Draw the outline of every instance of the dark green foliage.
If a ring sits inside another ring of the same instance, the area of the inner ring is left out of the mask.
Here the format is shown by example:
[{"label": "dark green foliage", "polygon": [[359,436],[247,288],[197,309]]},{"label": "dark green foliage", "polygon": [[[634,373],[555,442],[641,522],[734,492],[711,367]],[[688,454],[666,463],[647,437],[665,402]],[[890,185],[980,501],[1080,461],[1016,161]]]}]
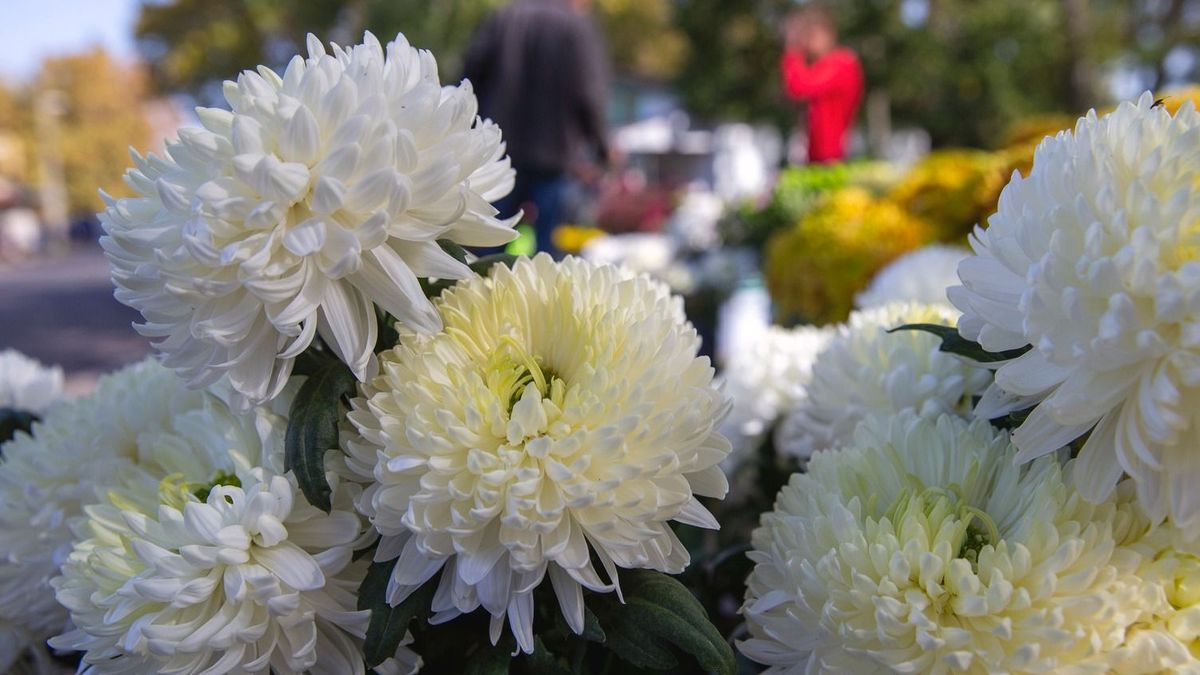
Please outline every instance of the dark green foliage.
[{"label": "dark green foliage", "polygon": [[285,437],[285,468],[293,471],[301,490],[310,504],[327,512],[331,511],[331,490],[325,475],[324,461],[325,453],[338,447],[338,423],[341,416],[341,404],[355,393],[356,379],[347,367],[339,361],[329,360],[314,371],[303,384],[292,402]]},{"label": "dark green foliage", "polygon": [[990,352],[986,350],[978,343],[967,339],[961,336],[955,327],[936,324],[919,324],[907,324],[891,329],[889,333],[901,330],[917,330],[931,333],[940,337],[942,341],[939,350],[945,352],[955,354],[983,364],[1007,361],[1018,357],[1032,349],[1030,345],[1016,349],[999,352]]},{"label": "dark green foliage", "polygon": [[641,668],[670,669],[678,665],[680,653],[688,655],[702,672],[728,674],[736,672],[735,659],[730,645],[709,621],[704,609],[687,588],[671,576],[648,570],[632,570],[622,574],[622,587],[625,598],[624,606],[610,594],[595,596],[592,606],[606,635],[606,647],[616,653],[619,658]]},{"label": "dark green foliage", "polygon": [[395,607],[388,605],[386,598],[386,591],[395,563],[391,561],[373,562],[359,589],[358,610],[371,610],[371,617],[364,643],[364,659],[369,667],[375,667],[394,655],[414,619],[423,620],[428,617],[429,609],[440,575],[436,575]]},{"label": "dark green foliage", "polygon": [[31,433],[34,424],[39,421],[39,417],[30,412],[12,408],[0,407],[0,445],[12,439],[19,432]]}]

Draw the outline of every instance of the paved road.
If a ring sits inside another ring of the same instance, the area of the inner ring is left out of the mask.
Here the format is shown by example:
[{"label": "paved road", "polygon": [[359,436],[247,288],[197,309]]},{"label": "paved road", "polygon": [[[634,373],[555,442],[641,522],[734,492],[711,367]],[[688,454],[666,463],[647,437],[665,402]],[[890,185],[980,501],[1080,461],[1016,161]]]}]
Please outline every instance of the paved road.
[{"label": "paved road", "polygon": [[48,364],[60,364],[68,374],[68,389],[79,392],[88,390],[99,375],[140,359],[150,352],[148,342],[131,328],[131,323],[140,317],[135,311],[121,305],[113,298],[107,263],[97,246],[90,246],[63,257],[43,259],[15,265],[0,266],[0,349],[14,348]]}]

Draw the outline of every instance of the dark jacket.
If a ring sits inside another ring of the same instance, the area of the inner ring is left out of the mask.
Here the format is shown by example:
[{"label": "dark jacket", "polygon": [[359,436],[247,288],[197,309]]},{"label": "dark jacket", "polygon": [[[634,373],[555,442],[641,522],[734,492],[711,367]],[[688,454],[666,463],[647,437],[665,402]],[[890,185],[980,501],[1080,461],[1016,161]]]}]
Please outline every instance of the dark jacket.
[{"label": "dark jacket", "polygon": [[607,99],[607,71],[604,45],[592,21],[560,0],[521,0],[494,13],[476,30],[465,57],[464,77],[470,80],[479,99],[481,116],[494,120],[502,129],[515,168],[559,173],[587,152],[596,151],[602,160],[606,153],[605,107]]}]

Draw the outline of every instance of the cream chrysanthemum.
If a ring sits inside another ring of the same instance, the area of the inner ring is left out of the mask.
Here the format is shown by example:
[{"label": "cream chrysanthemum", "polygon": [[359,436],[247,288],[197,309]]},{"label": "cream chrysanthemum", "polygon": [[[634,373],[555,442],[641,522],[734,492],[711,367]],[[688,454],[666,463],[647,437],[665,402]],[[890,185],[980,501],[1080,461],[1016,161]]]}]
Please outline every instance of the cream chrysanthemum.
[{"label": "cream chrysanthemum", "polygon": [[[355,543],[362,539],[364,528],[352,505],[358,486],[334,484],[333,510],[329,515],[308,504],[282,466],[286,408],[291,394],[286,390],[272,405],[235,417],[217,398],[206,395],[206,406],[177,416],[175,430],[184,435],[147,439],[137,465],[121,475],[102,502],[85,507],[86,517],[75,525],[78,541],[53,584],[59,602],[69,610],[75,629],[50,641],[56,648],[83,651],[86,673],[245,673],[363,673],[362,642],[370,612],[357,610],[357,589],[365,575],[366,561],[351,562]],[[418,659],[404,647],[398,655],[411,671]]]},{"label": "cream chrysanthemum", "polygon": [[[709,360],[697,356],[700,340],[664,284],[619,269],[570,258],[557,264],[544,254],[492,269],[490,277],[462,281],[435,301],[447,327],[441,335],[421,336],[403,330],[400,345],[381,356],[382,374],[363,388],[349,417],[362,436],[346,442],[349,466],[369,482],[359,506],[383,536],[376,560],[398,558],[388,590],[389,601],[397,604],[441,569],[440,584],[432,603],[436,622],[482,607],[492,615],[492,640],[498,639],[506,613],[521,650],[532,651],[533,590],[548,574],[568,624],[578,633],[583,627],[582,588],[608,592],[616,587],[616,567],[682,571],[690,556],[669,527],[669,520],[716,529],[717,523],[695,496],[723,497],[728,485],[718,465],[730,451],[729,442],[715,431],[728,405],[713,384]],[[606,583],[592,566],[593,554],[609,576]]]},{"label": "cream chrysanthemum", "polygon": [[364,44],[327,51],[315,37],[308,37],[309,58],[294,57],[281,77],[263,66],[225,84],[225,96],[233,111],[198,108],[202,128],[183,129],[163,157],[133,155],[136,165],[125,178],[138,197],[107,201],[102,242],[111,264],[117,299],[143,313],[139,332],[154,339],[165,363],[198,387],[227,375],[234,388],[250,402],[264,402],[283,389],[295,357],[319,334],[361,380],[370,374],[377,329],[374,303],[418,331],[431,332],[441,327],[438,316],[420,289],[417,277],[464,278],[471,271],[438,247],[437,238],[469,245],[498,245],[515,237],[511,222],[500,222],[489,203],[510,191],[514,178],[498,126],[478,118],[476,100],[469,83],[442,88],[432,54],[411,48],[402,35],[384,47],[368,32]]},{"label": "cream chrysanthemum", "polygon": [[[141,455],[160,445],[190,445],[191,434],[219,432],[192,424],[192,416],[206,407],[205,394],[187,390],[174,374],[149,360],[100,379],[94,394],[54,406],[33,429],[32,435],[21,433],[3,447],[0,463],[0,631],[22,636],[3,640],[3,644],[39,645],[64,627],[68,613],[56,603],[49,581],[69,553],[74,539],[69,525],[83,515],[83,506],[101,498],[105,486],[114,484],[119,476],[132,472]],[[7,650],[0,654],[0,666],[18,656]]]},{"label": "cream chrysanthemum", "polygon": [[722,433],[733,442],[732,459],[753,451],[762,437],[771,427],[779,416],[796,408],[807,400],[807,390],[815,360],[834,332],[828,328],[806,327],[791,329],[771,327],[746,349],[733,353],[722,373],[726,394],[732,402],[731,412],[722,424]]},{"label": "cream chrysanthemum", "polygon": [[1200,191],[1195,178],[1200,165],[1200,114],[1188,103],[1173,116],[1146,94],[1136,103],[1124,103],[1103,118],[1091,112],[1071,131],[1047,139],[1038,147],[1029,177],[1015,177],[1001,195],[998,211],[971,241],[976,253],[958,268],[963,285],[950,290],[950,299],[963,311],[959,331],[994,352],[1032,345],[1034,349],[998,368],[995,385],[1008,395],[985,397],[988,416],[1038,404],[1012,438],[1022,462],[1054,451],[1092,429],[1074,478],[1088,499],[1103,500],[1124,472],[1136,481],[1140,501],[1156,521],[1169,516],[1193,538],[1200,537],[1200,418]]},{"label": "cream chrysanthemum", "polygon": [[814,455],[807,474],[795,474],[753,535],[752,571],[743,610],[752,637],[739,645],[744,654],[778,672],[1039,673],[1104,672],[1108,653],[1123,646],[1127,627],[1144,616],[1152,599],[1135,573],[1142,557],[1122,543],[1140,528],[1130,490],[1126,499],[1090,504],[1066,484],[1057,460],[1048,456],[1024,467],[1014,465],[1012,444],[981,419],[971,423],[947,414],[932,420],[907,412],[888,419],[874,417],[860,425],[851,446]]},{"label": "cream chrysanthemum", "polygon": [[966,249],[956,246],[930,245],[899,257],[878,272],[866,290],[858,294],[855,299],[856,306],[861,309],[875,307],[897,302],[912,302],[926,304],[945,304],[947,300],[946,288],[958,284],[957,268],[960,261],[971,254]]},{"label": "cream chrysanthemum", "polygon": [[62,369],[58,366],[48,367],[12,349],[0,350],[0,408],[8,408],[38,414],[42,413],[61,398],[64,378]]},{"label": "cream chrysanthemum", "polygon": [[1183,533],[1168,523],[1153,528],[1138,540],[1135,546],[1144,557],[1137,574],[1152,588],[1151,613],[1129,629],[1126,646],[1110,657],[1111,672],[1121,675],[1200,674],[1200,558],[1194,542],[1187,542]]},{"label": "cream chrysanthemum", "polygon": [[816,451],[840,445],[849,440],[857,423],[869,415],[887,415],[908,409],[923,415],[948,413],[967,416],[972,406],[972,397],[984,391],[992,379],[990,372],[939,350],[940,340],[934,335],[920,331],[886,332],[907,323],[953,324],[957,314],[949,306],[894,303],[888,305],[854,312],[846,323],[838,326],[814,366],[805,401],[783,419],[776,432],[775,441],[780,451],[805,459]]}]

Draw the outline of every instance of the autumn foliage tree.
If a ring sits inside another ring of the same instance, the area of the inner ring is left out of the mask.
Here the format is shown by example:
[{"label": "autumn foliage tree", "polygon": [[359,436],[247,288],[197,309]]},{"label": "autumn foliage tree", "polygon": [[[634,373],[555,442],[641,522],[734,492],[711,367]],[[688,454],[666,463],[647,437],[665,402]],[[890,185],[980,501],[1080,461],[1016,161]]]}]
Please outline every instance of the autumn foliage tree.
[{"label": "autumn foliage tree", "polygon": [[[67,211],[76,216],[95,213],[103,207],[97,188],[119,196],[126,193],[119,168],[129,164],[128,147],[146,148],[150,143],[150,128],[144,113],[147,88],[144,75],[139,68],[118,63],[100,48],[85,53],[47,59],[35,79],[26,86],[0,88],[0,129],[6,145],[6,161],[0,164],[0,170],[6,178],[34,187],[41,178],[37,170],[39,155],[47,155],[60,165],[66,193]],[[40,130],[36,115],[53,115],[53,120],[43,120]]]}]

